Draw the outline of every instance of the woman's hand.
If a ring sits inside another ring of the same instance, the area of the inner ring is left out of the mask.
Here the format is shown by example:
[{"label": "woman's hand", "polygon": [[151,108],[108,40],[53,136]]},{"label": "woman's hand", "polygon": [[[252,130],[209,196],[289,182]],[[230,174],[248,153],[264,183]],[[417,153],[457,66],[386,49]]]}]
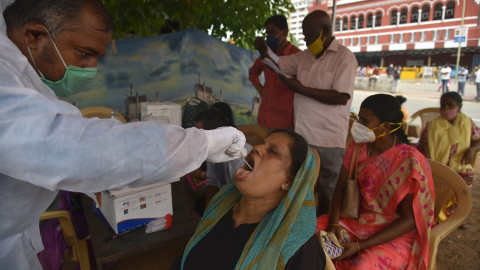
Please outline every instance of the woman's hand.
[{"label": "woman's hand", "polygon": [[336,261],[340,261],[351,257],[358,253],[359,251],[358,245],[356,241],[354,242],[349,242],[341,243],[344,248],[345,248],[343,253],[338,257],[334,259],[331,260]]},{"label": "woman's hand", "polygon": [[341,232],[342,228],[340,225],[334,225],[330,224],[327,229],[327,232],[331,232],[334,233],[338,240],[342,239],[343,237]]},{"label": "woman's hand", "polygon": [[469,164],[473,163],[475,156],[475,151],[471,148],[469,148],[465,153],[462,158],[461,164]]}]

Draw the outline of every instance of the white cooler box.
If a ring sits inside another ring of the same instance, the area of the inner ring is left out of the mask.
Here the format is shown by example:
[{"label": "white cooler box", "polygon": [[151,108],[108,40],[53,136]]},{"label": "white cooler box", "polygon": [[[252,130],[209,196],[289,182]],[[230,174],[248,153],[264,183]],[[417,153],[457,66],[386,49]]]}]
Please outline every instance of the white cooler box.
[{"label": "white cooler box", "polygon": [[171,181],[148,185],[136,188],[131,188],[127,187],[120,190],[115,190],[103,191],[100,196],[101,204],[97,201],[98,208],[94,207],[95,211],[108,223],[117,234],[145,225],[152,220],[164,217],[168,214],[173,215],[172,195],[170,183],[180,180],[176,179]]},{"label": "white cooler box", "polygon": [[168,124],[172,124],[182,126],[182,116],[181,105],[176,103],[168,102],[141,102],[141,117],[142,121],[154,120],[163,123]]}]

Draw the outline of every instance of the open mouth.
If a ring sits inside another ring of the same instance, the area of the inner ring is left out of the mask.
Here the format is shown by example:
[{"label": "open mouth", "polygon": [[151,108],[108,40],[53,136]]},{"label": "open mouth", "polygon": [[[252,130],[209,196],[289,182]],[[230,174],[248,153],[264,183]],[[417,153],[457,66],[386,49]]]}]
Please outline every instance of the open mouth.
[{"label": "open mouth", "polygon": [[255,160],[250,156],[249,156],[245,159],[245,163],[243,167],[246,170],[252,172],[255,166]]}]

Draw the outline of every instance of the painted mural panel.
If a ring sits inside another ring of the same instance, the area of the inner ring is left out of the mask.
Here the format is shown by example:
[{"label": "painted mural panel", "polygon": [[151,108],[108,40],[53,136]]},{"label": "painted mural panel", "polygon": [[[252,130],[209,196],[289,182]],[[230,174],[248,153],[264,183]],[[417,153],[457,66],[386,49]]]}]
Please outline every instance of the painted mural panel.
[{"label": "painted mural panel", "polygon": [[111,45],[106,55],[102,57],[98,65],[99,71],[95,81],[82,92],[64,100],[75,104],[79,108],[91,106],[104,106],[113,108],[125,115],[128,120],[136,119],[127,115],[129,105],[134,107],[136,102],[149,101],[172,102],[184,105],[188,98],[197,97],[211,104],[217,101],[223,101],[229,103],[234,111],[237,125],[256,123],[256,114],[259,104],[258,94],[248,79],[248,71],[258,54],[245,49],[223,42],[200,31],[192,29],[143,39],[117,40],[115,46]]}]

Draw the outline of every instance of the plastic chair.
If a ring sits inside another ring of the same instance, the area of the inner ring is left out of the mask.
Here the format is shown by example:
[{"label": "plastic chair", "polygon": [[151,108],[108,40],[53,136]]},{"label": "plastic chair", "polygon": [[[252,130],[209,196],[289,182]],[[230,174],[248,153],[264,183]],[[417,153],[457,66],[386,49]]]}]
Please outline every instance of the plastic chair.
[{"label": "plastic chair", "polygon": [[435,197],[434,214],[437,217],[445,204],[453,195],[456,196],[457,202],[457,208],[453,214],[449,216],[446,220],[433,227],[430,233],[429,246],[429,260],[428,269],[435,269],[436,255],[440,241],[461,225],[468,216],[472,207],[472,200],[470,191],[462,178],[452,169],[438,162],[432,160],[428,160],[432,169],[432,173],[434,180]]},{"label": "plastic chair", "polygon": [[430,108],[425,108],[418,111],[413,114],[407,124],[405,129],[408,131],[409,126],[416,120],[416,118],[420,117],[421,123],[420,130],[420,134],[419,132],[418,137],[420,137],[421,133],[425,127],[427,122],[428,122],[433,119],[439,115],[440,115],[440,109],[437,107],[428,107]]},{"label": "plastic chair", "polygon": [[85,270],[89,270],[90,268],[89,256],[87,244],[85,240],[78,239],[70,216],[69,212],[65,210],[61,210],[59,211],[46,211],[41,215],[40,220],[56,218],[59,220],[65,242],[66,242],[69,248],[65,252],[65,258],[72,261],[78,262],[80,265],[80,269]]},{"label": "plastic chair", "polygon": [[89,118],[97,117],[100,118],[110,118],[111,116],[111,112],[114,111],[118,120],[119,120],[123,123],[127,123],[127,122],[123,115],[121,114],[117,111],[113,109],[108,107],[98,106],[90,106],[92,107],[87,107],[80,109],[81,112],[84,117]]},{"label": "plastic chair", "polygon": [[259,144],[263,139],[267,137],[268,133],[266,129],[258,125],[246,125],[238,127],[239,130],[243,132],[246,138],[247,143],[248,143],[253,146]]}]

